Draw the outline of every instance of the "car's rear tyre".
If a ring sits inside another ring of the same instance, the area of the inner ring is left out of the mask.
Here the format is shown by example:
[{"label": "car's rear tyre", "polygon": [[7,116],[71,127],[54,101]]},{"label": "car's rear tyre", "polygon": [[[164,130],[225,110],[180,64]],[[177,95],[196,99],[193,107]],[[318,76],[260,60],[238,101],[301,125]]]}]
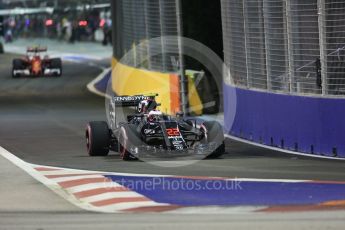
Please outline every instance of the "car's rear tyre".
[{"label": "car's rear tyre", "polygon": [[0,54],[3,54],[4,52],[4,48],[2,42],[0,42]]},{"label": "car's rear tyre", "polygon": [[12,68],[12,78],[19,78],[20,76],[20,74],[15,73],[16,69]]},{"label": "car's rear tyre", "polygon": [[118,140],[119,144],[118,148],[121,159],[126,161],[131,160],[135,160],[137,159],[133,154],[131,151],[132,150],[140,145],[141,145],[141,141],[139,135],[136,130],[137,126],[132,124],[126,124],[121,127]]},{"label": "car's rear tyre", "polygon": [[23,60],[19,59],[14,59],[12,65],[12,77],[15,78],[21,77],[19,76],[21,75],[14,72],[17,70],[21,70],[25,69],[25,65]]},{"label": "car's rear tyre", "polygon": [[219,122],[213,121],[207,121],[202,124],[200,129],[202,132],[204,136],[202,142],[207,144],[208,143],[213,142],[217,144],[217,149],[211,153],[205,158],[210,159],[218,158],[224,154],[225,152],[224,134],[223,129]]},{"label": "car's rear tyre", "polygon": [[110,148],[110,131],[107,123],[103,121],[97,121],[95,122],[91,122],[87,124],[86,131],[86,143],[87,151],[90,156],[107,156],[109,152]]},{"label": "car's rear tyre", "polygon": [[50,68],[55,69],[59,69],[60,71],[60,73],[55,75],[55,76],[60,77],[62,74],[62,60],[59,58],[55,58],[51,59],[51,61]]}]

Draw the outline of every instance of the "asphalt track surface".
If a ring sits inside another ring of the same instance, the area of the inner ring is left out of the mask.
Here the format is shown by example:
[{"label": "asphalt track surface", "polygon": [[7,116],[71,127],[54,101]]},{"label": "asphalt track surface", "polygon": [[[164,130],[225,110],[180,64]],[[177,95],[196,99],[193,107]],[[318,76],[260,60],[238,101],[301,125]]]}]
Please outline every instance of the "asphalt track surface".
[{"label": "asphalt track surface", "polygon": [[[265,178],[312,179],[327,180],[345,180],[345,163],[341,162],[308,158],[300,158],[227,140],[226,145],[227,154],[216,160],[205,160],[189,166],[176,168],[159,167],[143,162],[122,162],[116,154],[105,157],[91,158],[86,155],[84,135],[85,124],[90,120],[105,120],[104,99],[87,92],[86,84],[102,71],[89,63],[64,63],[64,75],[60,78],[34,78],[12,79],[10,75],[10,66],[13,55],[0,55],[0,145],[27,162],[38,164],[81,169],[117,172],[206,176]],[[3,196],[0,200],[0,229],[139,229],[236,229],[342,229],[344,222],[344,212],[281,213],[263,214],[258,213],[248,214],[235,209],[233,213],[199,214],[97,214],[78,209],[53,193],[4,159],[0,159],[0,165],[8,165],[2,169],[1,187]],[[106,61],[97,64],[107,66]]]},{"label": "asphalt track surface", "polygon": [[[87,91],[86,84],[101,72],[101,69],[87,63],[64,63],[64,75],[60,78],[50,77],[32,78],[28,77],[16,79],[11,79],[10,70],[12,55],[2,55],[0,65],[0,145],[20,158],[28,162],[37,164],[70,168],[113,172],[155,174],[193,176],[219,176],[244,178],[332,180],[345,180],[345,162],[293,156],[240,143],[229,140],[225,141],[227,154],[220,159],[200,161],[196,163],[182,167],[161,167],[139,161],[129,162],[122,161],[116,153],[103,157],[92,158],[86,155],[84,134],[85,124],[91,120],[105,120],[105,114],[104,99]],[[100,66],[108,66],[108,61],[95,63]]]}]

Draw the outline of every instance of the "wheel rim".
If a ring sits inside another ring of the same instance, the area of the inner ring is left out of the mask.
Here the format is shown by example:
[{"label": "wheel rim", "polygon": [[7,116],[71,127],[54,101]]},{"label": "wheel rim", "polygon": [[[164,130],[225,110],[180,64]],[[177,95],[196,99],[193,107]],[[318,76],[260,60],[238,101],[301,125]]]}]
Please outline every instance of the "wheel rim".
[{"label": "wheel rim", "polygon": [[125,137],[121,134],[119,139],[120,147],[120,156],[123,160],[126,156],[127,150],[126,148],[127,144],[126,138],[123,138]]},{"label": "wheel rim", "polygon": [[90,126],[87,127],[86,136],[86,145],[88,153],[91,154],[91,137],[90,139],[91,134],[91,130]]},{"label": "wheel rim", "polygon": [[201,143],[205,143],[204,144],[208,142],[208,139],[206,127],[202,126],[201,126],[200,130],[203,134],[203,139],[202,137]]},{"label": "wheel rim", "polygon": [[89,153],[90,148],[89,139],[88,135],[86,138],[86,146]]}]

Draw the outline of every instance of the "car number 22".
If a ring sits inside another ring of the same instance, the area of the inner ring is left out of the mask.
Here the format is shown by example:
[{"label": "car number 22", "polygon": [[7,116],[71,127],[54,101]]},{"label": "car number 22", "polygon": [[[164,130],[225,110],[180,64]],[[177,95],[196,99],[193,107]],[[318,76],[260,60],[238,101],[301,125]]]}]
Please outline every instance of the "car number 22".
[{"label": "car number 22", "polygon": [[180,136],[180,133],[178,129],[176,128],[169,128],[167,129],[166,129],[168,136]]}]

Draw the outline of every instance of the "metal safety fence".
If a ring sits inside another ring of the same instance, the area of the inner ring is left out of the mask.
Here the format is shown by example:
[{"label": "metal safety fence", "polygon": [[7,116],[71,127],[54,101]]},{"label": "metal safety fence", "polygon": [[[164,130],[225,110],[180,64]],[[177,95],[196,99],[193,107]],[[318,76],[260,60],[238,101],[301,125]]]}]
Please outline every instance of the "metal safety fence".
[{"label": "metal safety fence", "polygon": [[247,0],[240,1],[233,0],[221,0],[222,6],[223,37],[224,43],[224,54],[225,62],[231,71],[225,80],[239,86],[264,90],[298,94],[344,95],[345,91],[345,2],[338,0]]},{"label": "metal safety fence", "polygon": [[[125,57],[122,61],[129,65],[150,70],[164,72],[171,72],[176,70],[172,57],[176,60],[179,60],[179,43],[178,39],[174,40],[170,39],[164,39],[165,36],[177,36],[180,34],[181,26],[178,7],[178,1],[174,0],[115,0],[112,4],[114,27],[114,54],[116,58],[121,59]],[[161,37],[163,39],[151,41],[150,39]],[[129,51],[131,55],[126,55]]]}]

